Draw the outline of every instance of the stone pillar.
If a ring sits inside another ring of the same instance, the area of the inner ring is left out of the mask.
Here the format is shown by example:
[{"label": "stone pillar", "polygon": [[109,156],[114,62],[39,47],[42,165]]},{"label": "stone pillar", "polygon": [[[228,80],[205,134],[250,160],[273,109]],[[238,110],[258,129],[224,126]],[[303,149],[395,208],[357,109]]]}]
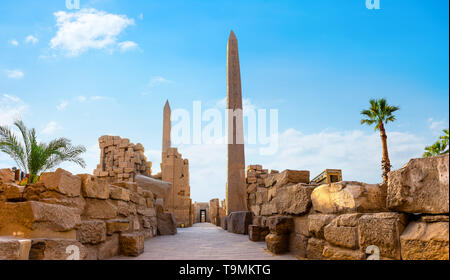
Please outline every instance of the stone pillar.
[{"label": "stone pillar", "polygon": [[227,214],[238,211],[247,211],[246,195],[245,172],[244,138],[242,96],[239,58],[237,38],[232,30],[228,42],[227,67],[227,94],[228,124],[228,167],[227,186],[226,190]]}]

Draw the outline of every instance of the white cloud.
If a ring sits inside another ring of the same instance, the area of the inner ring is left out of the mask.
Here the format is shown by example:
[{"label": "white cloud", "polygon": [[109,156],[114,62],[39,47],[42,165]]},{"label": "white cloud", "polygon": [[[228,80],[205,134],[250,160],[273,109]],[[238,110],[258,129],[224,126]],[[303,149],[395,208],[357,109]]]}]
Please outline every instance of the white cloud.
[{"label": "white cloud", "polygon": [[39,42],[38,38],[34,37],[36,36],[30,35],[26,37],[25,40],[26,43],[37,44]]},{"label": "white cloud", "polygon": [[92,49],[104,49],[116,47],[117,38],[124,29],[131,25],[134,25],[134,20],[124,15],[117,15],[108,13],[94,9],[83,9],[72,13],[61,11],[54,13],[58,30],[55,37],[50,40],[50,47],[53,49],[59,49],[71,56],[75,56]]},{"label": "white cloud", "polygon": [[16,119],[21,119],[23,115],[27,109],[27,105],[18,97],[6,94],[2,94],[4,95],[0,95],[0,125],[11,125]]},{"label": "white cloud", "polygon": [[42,131],[43,134],[52,134],[56,131],[62,129],[62,128],[57,122],[53,121],[50,121]]},{"label": "white cloud", "polygon": [[5,72],[8,78],[13,79],[20,79],[24,77],[24,73],[20,70],[5,70]]},{"label": "white cloud", "polygon": [[56,107],[58,111],[62,111],[66,109],[69,104],[67,101],[64,101],[62,102],[58,105]]},{"label": "white cloud", "polygon": [[118,46],[121,52],[125,52],[131,50],[136,49],[138,48],[138,44],[132,41],[126,41],[118,44]]},{"label": "white cloud", "polygon": [[76,97],[76,99],[77,101],[82,103],[83,102],[87,101],[87,98],[84,96],[80,96]]},{"label": "white cloud", "polygon": [[160,76],[157,76],[150,79],[149,85],[150,87],[154,87],[163,84],[169,84],[173,82],[165,78]]},{"label": "white cloud", "polygon": [[141,20],[145,19],[144,18],[144,17],[143,13],[140,13],[139,18]]},{"label": "white cloud", "polygon": [[14,46],[19,46],[19,42],[16,40],[14,39],[10,41],[10,44]]},{"label": "white cloud", "polygon": [[442,134],[442,130],[448,128],[448,121],[442,120],[440,121],[432,119],[434,118],[429,118],[428,121],[429,125],[429,129],[431,130],[434,135],[438,135]]}]

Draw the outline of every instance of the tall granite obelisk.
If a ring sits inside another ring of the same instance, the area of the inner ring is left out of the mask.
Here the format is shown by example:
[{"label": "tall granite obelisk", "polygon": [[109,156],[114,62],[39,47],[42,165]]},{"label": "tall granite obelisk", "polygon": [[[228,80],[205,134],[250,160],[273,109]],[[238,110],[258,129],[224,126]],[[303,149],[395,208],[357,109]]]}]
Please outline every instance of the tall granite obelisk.
[{"label": "tall granite obelisk", "polygon": [[168,150],[171,146],[171,110],[168,99],[167,101],[164,108],[163,115],[163,129],[162,150],[162,154],[167,153]]},{"label": "tall granite obelisk", "polygon": [[247,211],[246,189],[245,178],[245,165],[244,142],[244,135],[242,97],[241,80],[238,46],[237,38],[232,30],[228,42],[227,65],[227,84],[228,134],[228,150],[226,200],[227,208],[227,214],[238,211]]}]

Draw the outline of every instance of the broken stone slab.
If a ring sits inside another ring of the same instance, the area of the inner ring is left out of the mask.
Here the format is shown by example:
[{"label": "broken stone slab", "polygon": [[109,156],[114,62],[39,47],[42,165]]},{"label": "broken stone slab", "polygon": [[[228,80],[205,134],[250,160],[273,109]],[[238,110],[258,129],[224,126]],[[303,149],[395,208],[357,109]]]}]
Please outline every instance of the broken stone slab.
[{"label": "broken stone slab", "polygon": [[400,169],[389,173],[388,179],[387,200],[387,206],[392,210],[400,212],[411,213],[444,214],[449,213],[449,154],[428,158],[412,159],[406,165]]},{"label": "broken stone slab", "polygon": [[175,235],[177,232],[177,223],[173,214],[174,213],[164,213],[164,211],[157,211],[157,229],[158,235]]},{"label": "broken stone slab", "polygon": [[286,253],[289,249],[289,235],[285,235],[285,234],[282,235],[271,233],[266,236],[265,241],[266,241],[267,249],[274,254],[281,254]]},{"label": "broken stone slab", "polygon": [[94,244],[94,245],[102,242],[106,240],[106,225],[104,221],[96,220],[90,220],[86,221],[82,221],[81,225],[77,231],[77,240],[81,242],[83,244]]},{"label": "broken stone slab", "polygon": [[393,213],[378,213],[374,214],[367,214],[360,217],[358,221],[358,237],[360,250],[364,252],[369,246],[376,245],[380,250],[380,256],[386,258],[398,260],[401,260],[400,241],[400,237],[407,223],[407,218],[405,214]]},{"label": "broken stone slab", "polygon": [[0,260],[29,260],[29,254],[31,246],[31,240],[29,239],[20,238],[16,237],[0,236]]},{"label": "broken stone slab", "polygon": [[294,229],[294,222],[292,217],[284,216],[272,216],[267,219],[267,224],[269,228],[271,233],[281,235],[290,234]]},{"label": "broken stone slab", "polygon": [[82,193],[83,197],[90,198],[103,199],[105,200],[109,198],[110,193],[109,186],[107,182],[97,177],[92,176],[88,174],[77,175],[80,177],[81,181]]},{"label": "broken stone slab", "polygon": [[87,255],[87,250],[81,243],[76,240],[58,239],[45,239],[33,239],[31,245],[30,256],[29,254],[30,260],[82,260],[86,259]]},{"label": "broken stone slab", "polygon": [[248,233],[249,235],[249,240],[256,242],[265,241],[265,237],[269,234],[270,231],[268,227],[266,227],[255,225],[249,225]]},{"label": "broken stone slab", "polygon": [[144,251],[144,241],[145,237],[143,232],[139,232],[137,233],[124,233],[120,234],[119,240],[120,254],[124,256],[127,256],[136,257],[143,253]]},{"label": "broken stone slab", "polygon": [[30,201],[31,202],[9,203],[2,203],[0,206],[0,236],[17,236],[27,238],[52,237],[75,239],[76,233],[75,228],[81,224],[80,216],[75,209],[60,205],[49,204],[40,202]]},{"label": "broken stone slab", "polygon": [[382,212],[386,211],[386,190],[387,186],[382,184],[368,184],[357,182],[340,182],[330,184],[322,185],[314,189],[311,196],[313,207],[315,211],[326,214],[336,214],[353,213],[357,212],[362,213],[369,213]]},{"label": "broken stone slab", "polygon": [[274,174],[270,176],[268,176],[265,180],[265,186],[268,187],[280,187],[289,184],[299,184],[297,183],[309,184],[310,182],[310,172],[308,171],[288,170],[286,170],[281,173]]},{"label": "broken stone slab", "polygon": [[230,213],[229,218],[227,222],[227,228],[228,232],[238,234],[242,234],[247,235],[248,233],[248,226],[252,223],[253,217],[253,213],[248,211],[236,211],[238,212],[234,212]]},{"label": "broken stone slab", "polygon": [[290,185],[292,186],[281,187],[277,189],[275,196],[273,199],[277,210],[277,213],[282,214],[300,215],[306,213],[310,210],[312,203],[311,199],[311,195],[316,186],[311,186],[302,184]]},{"label": "broken stone slab", "polygon": [[323,260],[364,260],[366,257],[365,253],[362,252],[358,250],[352,250],[340,248],[328,245],[326,245],[323,250],[322,257]]},{"label": "broken stone slab", "polygon": [[165,201],[167,201],[167,199],[166,199],[169,194],[173,184],[145,176],[141,175],[135,175],[135,180],[138,186],[140,187],[144,190],[151,191],[157,198],[161,198]]},{"label": "broken stone slab", "polygon": [[403,260],[449,260],[449,222],[434,222],[430,223],[420,222],[411,222],[400,236],[401,246],[401,255]]},{"label": "broken stone slab", "polygon": [[77,197],[81,195],[81,178],[77,176],[73,175],[69,172],[62,169],[58,169],[54,172],[50,173],[43,173],[40,177],[39,182],[43,183],[47,189],[52,190],[71,197]]}]

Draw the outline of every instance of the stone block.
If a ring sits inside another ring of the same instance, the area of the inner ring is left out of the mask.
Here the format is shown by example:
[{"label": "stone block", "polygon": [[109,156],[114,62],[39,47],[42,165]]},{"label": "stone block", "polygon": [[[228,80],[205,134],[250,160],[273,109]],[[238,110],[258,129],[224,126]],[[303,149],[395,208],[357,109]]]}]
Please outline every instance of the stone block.
[{"label": "stone block", "polygon": [[309,231],[310,235],[311,235],[317,238],[324,239],[324,229],[332,220],[336,218],[336,215],[322,214],[313,214],[308,216],[308,221]]},{"label": "stone block", "polygon": [[325,240],[334,245],[340,247],[351,249],[358,249],[358,231],[356,226],[342,226],[337,223],[338,218],[331,222],[331,223],[324,227],[324,234]]},{"label": "stone block", "polygon": [[248,233],[249,235],[249,240],[256,242],[263,241],[265,241],[265,238],[269,233],[270,232],[268,227],[264,227],[256,225],[249,225]]},{"label": "stone block", "polygon": [[364,252],[368,246],[374,245],[379,247],[381,257],[398,260],[401,258],[400,243],[400,235],[403,231],[407,222],[405,214],[391,213],[376,213],[378,214],[363,215],[358,221],[358,233],[360,250]]},{"label": "stone block", "polygon": [[12,237],[0,236],[0,260],[28,260],[31,246],[31,240],[16,237]]},{"label": "stone block", "polygon": [[297,217],[293,217],[294,223],[294,230],[297,234],[301,234],[307,237],[310,237],[309,228],[309,220],[307,215],[303,215],[305,216]]},{"label": "stone block", "polygon": [[289,243],[289,251],[296,256],[303,258],[306,258],[307,252],[308,239],[307,237],[296,233],[294,232],[290,234]]},{"label": "stone block", "polygon": [[322,255],[325,245],[326,247],[327,242],[321,239],[319,239],[312,237],[313,238],[309,238],[307,248],[306,256],[308,259],[315,260],[320,260],[322,259]]},{"label": "stone block", "polygon": [[274,254],[281,254],[286,253],[289,249],[289,235],[280,235],[271,233],[266,236],[265,242],[266,240],[267,249]]},{"label": "stone block", "polygon": [[297,184],[295,185],[287,186],[278,188],[275,195],[274,199],[277,211],[277,213],[282,214],[300,215],[308,212],[312,204],[311,199],[311,194],[315,188],[315,186],[310,186],[302,184]]},{"label": "stone block", "polygon": [[144,243],[145,239],[143,231],[138,233],[125,233],[120,234],[119,241],[120,254],[126,256],[136,257],[143,253],[144,251]]},{"label": "stone block", "polygon": [[428,158],[412,159],[406,165],[400,169],[389,173],[387,193],[387,206],[392,210],[400,212],[412,213],[444,214],[449,213],[449,154]]},{"label": "stone block", "polygon": [[24,200],[23,194],[24,192],[25,187],[10,183],[3,185],[4,189],[4,195],[6,199],[6,201],[13,202],[23,202]]},{"label": "stone block", "polygon": [[118,214],[117,207],[109,200],[90,199],[86,199],[86,205],[82,216],[91,219],[110,219],[115,218]]},{"label": "stone block", "polygon": [[108,183],[101,179],[90,175],[88,174],[77,175],[80,177],[81,181],[81,185],[82,195],[83,197],[101,199],[108,199],[109,197],[109,188]]},{"label": "stone block", "polygon": [[177,232],[177,223],[173,214],[174,213],[157,213],[157,227],[158,235],[175,235]]},{"label": "stone block", "polygon": [[248,226],[252,223],[253,217],[253,213],[248,211],[236,211],[238,212],[234,212],[230,213],[229,218],[227,224],[227,228],[228,232],[239,234],[244,234],[244,235],[248,234]]},{"label": "stone block", "polygon": [[0,169],[0,186],[3,183],[15,183],[15,176],[11,169]]},{"label": "stone block", "polygon": [[39,182],[43,183],[47,189],[55,191],[70,197],[76,197],[81,195],[81,178],[77,176],[73,175],[69,172],[62,169],[58,169],[53,173],[43,173],[40,177]]},{"label": "stone block", "polygon": [[82,221],[81,225],[77,231],[77,240],[81,242],[83,244],[97,244],[102,242],[106,240],[106,225],[104,221],[94,220],[89,220],[87,221]]},{"label": "stone block", "polygon": [[109,186],[110,194],[110,198],[114,200],[119,200],[126,201],[126,202],[130,201],[130,191],[127,189],[121,187],[111,186],[113,185]]},{"label": "stone block", "polygon": [[75,239],[76,235],[75,228],[81,224],[80,215],[76,213],[76,209],[63,206],[31,201],[30,202],[10,203],[2,203],[0,209],[0,236],[15,236],[27,238],[53,237],[62,238]]},{"label": "stone block", "polygon": [[373,185],[356,182],[341,182],[323,185],[322,185],[314,189],[311,195],[312,203],[315,211],[326,214],[336,214],[353,213],[357,212],[362,213],[370,213],[386,211],[386,185]]},{"label": "stone block", "polygon": [[228,220],[228,216],[223,216],[225,217],[222,217],[221,221],[221,225],[222,229],[227,230]]},{"label": "stone block", "polygon": [[272,216],[274,217],[269,217],[267,220],[267,224],[269,228],[271,233],[281,235],[290,234],[294,229],[294,222],[292,217],[284,216]]},{"label": "stone block", "polygon": [[401,248],[401,255],[403,260],[449,260],[449,222],[434,222],[430,223],[422,222],[411,222],[400,236]]},{"label": "stone block", "polygon": [[310,182],[310,172],[308,171],[286,170],[281,173],[275,174],[266,178],[265,183],[266,187],[270,187],[272,186],[279,187],[283,186],[287,184],[299,184],[297,183],[309,184]]},{"label": "stone block", "polygon": [[352,250],[335,247],[327,245],[326,245],[323,250],[322,257],[323,260],[364,260],[366,257],[365,253],[362,252],[358,250]]}]

